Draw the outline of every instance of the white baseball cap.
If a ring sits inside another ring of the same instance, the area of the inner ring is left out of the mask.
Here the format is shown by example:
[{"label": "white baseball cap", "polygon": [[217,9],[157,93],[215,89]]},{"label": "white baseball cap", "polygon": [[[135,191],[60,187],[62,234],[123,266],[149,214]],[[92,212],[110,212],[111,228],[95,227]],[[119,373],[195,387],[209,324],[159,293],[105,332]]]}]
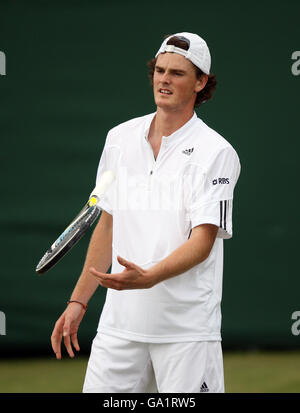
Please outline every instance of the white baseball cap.
[{"label": "white baseball cap", "polygon": [[[181,55],[188,59],[196,66],[200,69],[206,74],[210,74],[211,61],[211,57],[209,49],[206,42],[202,38],[196,34],[186,32],[182,32],[171,35],[164,40],[155,56],[156,57],[161,53],[167,52],[176,53]],[[168,40],[174,36],[178,37],[182,40],[186,41],[189,45],[189,49],[185,50],[176,46],[167,44]]]}]

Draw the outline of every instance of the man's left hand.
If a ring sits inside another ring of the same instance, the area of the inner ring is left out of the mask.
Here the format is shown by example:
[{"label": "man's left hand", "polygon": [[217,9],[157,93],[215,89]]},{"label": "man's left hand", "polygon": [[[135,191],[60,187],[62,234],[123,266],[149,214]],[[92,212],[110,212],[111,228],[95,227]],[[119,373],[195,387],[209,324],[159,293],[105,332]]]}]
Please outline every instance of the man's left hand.
[{"label": "man's left hand", "polygon": [[120,273],[111,274],[107,273],[103,273],[98,271],[93,267],[90,268],[90,272],[98,281],[100,285],[107,288],[111,288],[116,290],[137,289],[144,289],[152,287],[155,283],[149,271],[145,270],[134,263],[130,262],[119,256],[117,258],[120,264],[125,267],[124,271]]}]

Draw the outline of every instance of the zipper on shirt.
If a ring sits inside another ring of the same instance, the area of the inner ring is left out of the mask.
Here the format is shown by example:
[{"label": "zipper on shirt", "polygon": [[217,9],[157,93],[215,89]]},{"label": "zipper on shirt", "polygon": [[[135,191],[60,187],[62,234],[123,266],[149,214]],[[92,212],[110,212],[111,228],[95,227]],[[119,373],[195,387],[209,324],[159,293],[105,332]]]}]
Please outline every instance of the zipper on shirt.
[{"label": "zipper on shirt", "polygon": [[167,144],[166,141],[165,143],[162,136],[162,140],[159,152],[156,159],[155,158],[153,149],[150,143],[147,138],[147,142],[149,146],[152,156],[152,163],[148,177],[148,189],[150,190],[152,186],[153,178],[155,172],[158,166],[158,163]]},{"label": "zipper on shirt", "polygon": [[149,141],[147,140],[148,145],[151,152],[152,158],[152,163],[150,169],[150,171],[148,177],[148,190],[150,190],[152,186],[153,178],[154,173],[157,165],[157,162],[158,156],[155,160],[154,152],[152,147]]},{"label": "zipper on shirt", "polygon": [[148,178],[148,189],[150,190],[152,188],[153,178],[156,167],[156,163],[155,160],[153,164],[152,164]]}]

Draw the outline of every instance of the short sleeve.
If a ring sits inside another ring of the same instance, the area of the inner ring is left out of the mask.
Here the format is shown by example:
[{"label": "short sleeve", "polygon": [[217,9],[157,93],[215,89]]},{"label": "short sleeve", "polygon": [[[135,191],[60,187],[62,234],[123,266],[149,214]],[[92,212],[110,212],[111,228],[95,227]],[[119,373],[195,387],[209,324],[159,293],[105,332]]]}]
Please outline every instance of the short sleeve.
[{"label": "short sleeve", "polygon": [[226,239],[231,238],[233,233],[232,226],[233,198],[234,190],[240,174],[240,162],[236,152],[231,146],[223,149],[215,154],[204,169],[196,166],[191,169],[190,182],[190,191],[188,199],[187,211],[192,228],[205,223],[217,225],[219,228],[217,237]]},{"label": "short sleeve", "polygon": [[[100,178],[105,171],[109,170],[114,172],[116,177],[119,163],[120,155],[120,148],[112,143],[110,133],[108,133],[102,153],[100,159],[97,170],[96,181],[96,187],[99,182]],[[107,190],[103,197],[99,202],[100,207],[107,212],[112,215],[113,215],[115,193],[115,182],[114,181],[110,187]]]}]

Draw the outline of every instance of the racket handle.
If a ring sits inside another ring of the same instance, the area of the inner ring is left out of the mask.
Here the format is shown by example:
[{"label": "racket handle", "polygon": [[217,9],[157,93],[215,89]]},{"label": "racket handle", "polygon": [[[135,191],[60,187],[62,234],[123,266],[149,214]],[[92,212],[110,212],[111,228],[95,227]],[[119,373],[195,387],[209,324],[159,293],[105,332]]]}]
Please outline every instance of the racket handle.
[{"label": "racket handle", "polygon": [[111,171],[105,171],[100,178],[99,182],[95,188],[93,190],[91,194],[90,199],[94,197],[96,197],[99,199],[101,199],[104,194],[113,181],[115,177],[114,173]]}]

